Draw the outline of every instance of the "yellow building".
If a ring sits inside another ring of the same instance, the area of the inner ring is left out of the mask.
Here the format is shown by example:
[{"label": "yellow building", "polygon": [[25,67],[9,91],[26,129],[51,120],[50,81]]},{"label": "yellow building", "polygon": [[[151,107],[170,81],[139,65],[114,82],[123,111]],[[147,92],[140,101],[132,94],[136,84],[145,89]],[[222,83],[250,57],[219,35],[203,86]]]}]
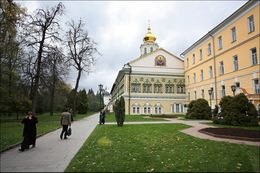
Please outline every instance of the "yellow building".
[{"label": "yellow building", "polygon": [[156,42],[156,37],[152,33],[149,25],[148,31],[143,40],[143,44],[141,44],[140,49],[141,55],[134,60],[125,64],[123,68],[119,72],[111,90],[111,94],[110,111],[111,109],[111,105],[115,103],[116,100],[123,96],[125,100],[125,114],[168,114],[181,113],[185,112],[184,103],[185,105],[185,95],[183,59],[182,59],[159,47]]},{"label": "yellow building", "polygon": [[[249,1],[240,8],[196,42],[181,54],[184,58],[185,77],[186,95],[186,103],[199,98],[204,98],[210,102],[213,109],[217,103],[218,104],[222,97],[226,95],[231,95],[240,93],[244,93],[256,107],[258,109],[260,109],[260,91],[259,82],[260,62],[259,55],[260,41],[259,24],[260,10],[259,1]],[[231,89],[232,84],[236,86],[234,92]],[[209,94],[212,90],[211,99]]]}]

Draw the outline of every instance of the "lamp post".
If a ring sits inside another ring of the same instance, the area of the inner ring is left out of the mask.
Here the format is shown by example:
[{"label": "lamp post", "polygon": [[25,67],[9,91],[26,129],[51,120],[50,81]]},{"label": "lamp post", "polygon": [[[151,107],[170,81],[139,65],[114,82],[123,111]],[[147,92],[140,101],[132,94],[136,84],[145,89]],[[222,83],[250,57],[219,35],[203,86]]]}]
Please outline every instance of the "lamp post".
[{"label": "lamp post", "polygon": [[237,85],[231,85],[231,89],[233,93],[233,96],[235,96],[236,86]]},{"label": "lamp post", "polygon": [[208,90],[210,101],[210,107],[212,111],[212,107],[211,98],[213,97],[211,97],[213,90],[212,88]]},{"label": "lamp post", "polygon": [[128,103],[128,115],[130,115],[130,100],[131,94],[130,96],[131,90],[131,86],[130,81],[131,83],[131,78],[132,66],[128,63],[123,66],[125,67],[123,68],[128,69],[129,73],[128,80],[128,92],[129,96]]},{"label": "lamp post", "polygon": [[100,94],[100,107],[99,107],[101,111],[101,93],[103,89],[103,85],[101,84],[97,85],[99,86]]}]

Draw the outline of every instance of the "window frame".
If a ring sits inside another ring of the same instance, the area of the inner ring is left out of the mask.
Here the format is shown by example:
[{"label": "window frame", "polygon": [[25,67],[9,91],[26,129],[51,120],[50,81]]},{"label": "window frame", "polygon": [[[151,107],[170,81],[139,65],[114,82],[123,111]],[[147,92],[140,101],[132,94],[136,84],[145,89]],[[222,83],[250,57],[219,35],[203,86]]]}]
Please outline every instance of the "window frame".
[{"label": "window frame", "polygon": [[[255,46],[254,48],[252,48],[250,49],[250,53],[251,61],[252,65],[257,65],[258,63],[257,54],[257,50]],[[253,50],[255,50],[255,52],[253,55]]]},{"label": "window frame", "polygon": [[223,47],[223,45],[222,42],[223,44],[222,40],[222,36],[219,36],[218,39],[218,49],[222,49]]},{"label": "window frame", "polygon": [[219,71],[220,69],[219,73],[220,75],[224,75],[224,62],[222,61],[218,62],[220,63],[220,66]]},{"label": "window frame", "polygon": [[[234,71],[238,71],[239,67],[238,66],[238,57],[239,56],[235,55],[233,57],[233,69]],[[236,61],[235,59],[236,57]]]},{"label": "window frame", "polygon": [[231,43],[235,42],[237,40],[237,36],[236,31],[237,33],[236,28],[237,27],[232,27],[231,30]]},{"label": "window frame", "polygon": [[[250,15],[247,19],[248,23],[248,33],[251,33],[255,31],[254,17],[252,14],[251,17]],[[251,19],[253,20],[250,20]]]}]

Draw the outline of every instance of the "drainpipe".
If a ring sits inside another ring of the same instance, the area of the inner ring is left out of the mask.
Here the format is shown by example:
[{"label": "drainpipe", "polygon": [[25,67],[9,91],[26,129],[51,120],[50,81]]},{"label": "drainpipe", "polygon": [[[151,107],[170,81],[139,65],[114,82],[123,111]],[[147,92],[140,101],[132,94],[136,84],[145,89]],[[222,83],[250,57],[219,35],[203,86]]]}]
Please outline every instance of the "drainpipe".
[{"label": "drainpipe", "polygon": [[215,39],[213,35],[209,33],[209,34],[212,39],[213,43],[212,42],[213,49],[212,47],[213,51],[213,55],[214,67],[214,76],[215,90],[215,100],[217,106],[218,95],[217,94],[217,79],[215,78],[217,78],[216,74],[217,76],[216,71],[216,63],[215,50],[215,46],[214,39]]},{"label": "drainpipe", "polygon": [[128,63],[126,64],[130,67],[129,72],[129,79],[128,86],[129,84],[128,88],[129,86],[129,92],[128,90],[129,94],[129,96],[128,103],[129,101],[128,106],[128,115],[130,115],[130,100],[131,94],[130,96],[131,90],[131,78],[132,66]]}]

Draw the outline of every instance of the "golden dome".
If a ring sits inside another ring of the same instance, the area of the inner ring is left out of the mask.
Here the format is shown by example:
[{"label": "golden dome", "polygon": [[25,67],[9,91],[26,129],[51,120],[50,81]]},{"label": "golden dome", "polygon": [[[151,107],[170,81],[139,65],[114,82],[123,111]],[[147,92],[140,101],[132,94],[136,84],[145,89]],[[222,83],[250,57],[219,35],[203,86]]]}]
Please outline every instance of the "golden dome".
[{"label": "golden dome", "polygon": [[155,42],[156,39],[155,35],[151,33],[151,28],[149,24],[148,26],[148,31],[143,40],[145,42]]}]

